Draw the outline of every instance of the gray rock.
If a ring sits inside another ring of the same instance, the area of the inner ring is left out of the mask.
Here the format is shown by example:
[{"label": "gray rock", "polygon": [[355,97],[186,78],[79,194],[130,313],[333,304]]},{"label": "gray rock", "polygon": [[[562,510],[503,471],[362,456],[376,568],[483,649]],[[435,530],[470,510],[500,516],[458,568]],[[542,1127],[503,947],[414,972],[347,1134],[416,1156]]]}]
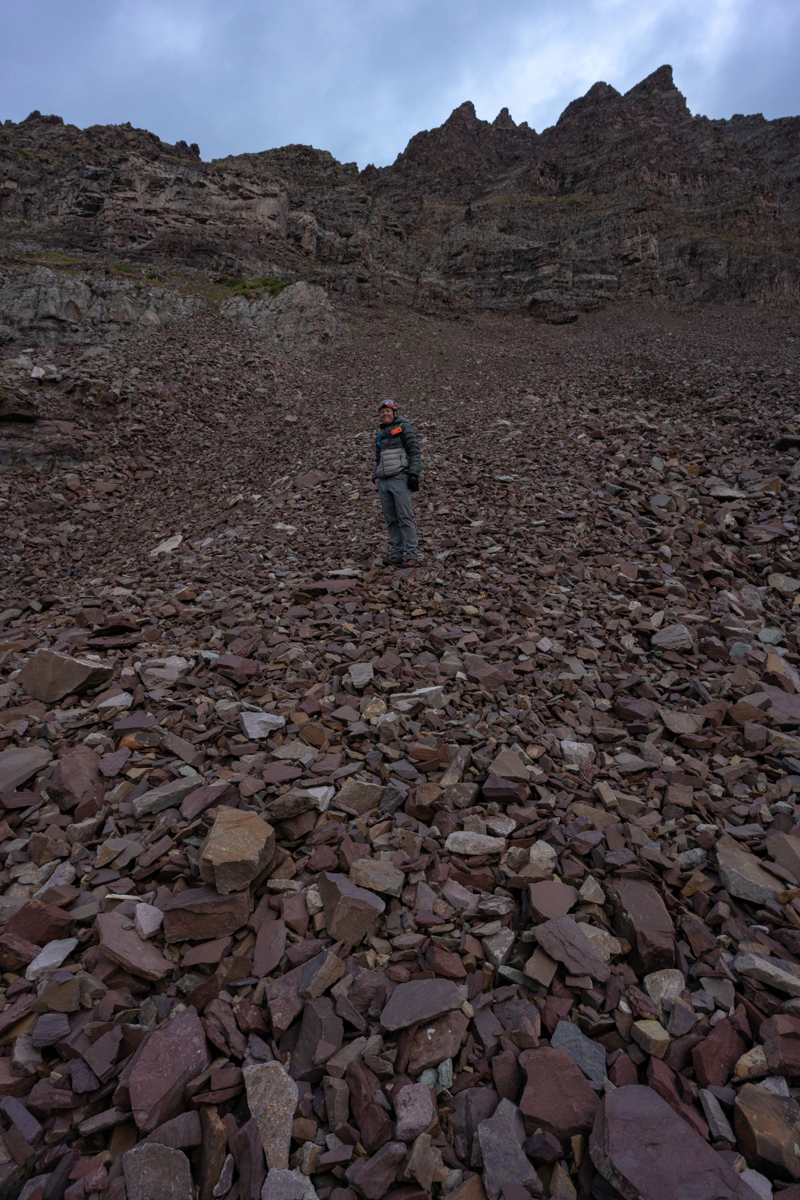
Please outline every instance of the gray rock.
[{"label": "gray rock", "polygon": [[57,969],[66,959],[78,945],[78,938],[69,938],[60,940],[55,940],[47,943],[40,953],[27,967],[25,973],[25,978],[30,981],[35,982],[48,971]]},{"label": "gray rock", "polygon": [[659,1013],[663,1016],[662,1004],[665,1000],[673,1004],[686,985],[684,974],[676,969],[668,968],[648,974],[643,980],[645,989],[653,1002],[659,1006]]},{"label": "gray rock", "polygon": [[506,839],[464,830],[462,831],[455,831],[449,835],[445,843],[445,849],[449,852],[462,855],[482,855],[501,854],[506,848]]},{"label": "gray rock", "polygon": [[360,690],[368,685],[374,677],[374,669],[370,663],[353,663],[348,670],[346,677],[354,687]]},{"label": "gray rock", "polygon": [[736,1141],[734,1132],[717,1098],[708,1089],[700,1089],[699,1096],[705,1117],[709,1127],[710,1138],[711,1142],[720,1141],[727,1141],[735,1147]]},{"label": "gray rock", "polygon": [[300,281],[285,288],[276,296],[266,294],[252,301],[240,296],[232,297],[221,304],[220,313],[266,335],[285,348],[319,345],[330,342],[340,331],[340,324],[324,287]]},{"label": "gray rock", "polygon": [[760,1200],[773,1200],[773,1189],[769,1180],[761,1173],[750,1167],[746,1167],[741,1173],[741,1178],[754,1192]]},{"label": "gray rock", "polygon": [[565,739],[560,742],[562,756],[565,762],[573,764],[593,763],[595,755],[595,747],[588,743],[580,742],[569,739]]},{"label": "gray rock", "polygon": [[653,648],[677,652],[692,651],[694,644],[692,634],[688,628],[681,624],[667,626],[657,631],[651,638],[651,644]]},{"label": "gray rock", "polygon": [[733,972],[746,978],[763,983],[782,993],[795,997],[800,997],[800,977],[790,973],[774,959],[763,957],[751,952],[739,952],[730,965]]},{"label": "gray rock", "polygon": [[607,1074],[606,1069],[606,1051],[602,1045],[586,1036],[577,1025],[569,1021],[561,1020],[551,1038],[551,1047],[564,1051],[581,1070],[596,1091],[602,1091]]},{"label": "gray rock", "polygon": [[732,896],[761,905],[776,898],[786,888],[786,884],[768,872],[757,857],[732,842],[721,840],[716,847],[717,862],[721,881],[724,887]]},{"label": "gray rock", "polygon": [[261,1200],[303,1200],[306,1195],[306,1187],[311,1181],[301,1179],[295,1171],[286,1169],[270,1168],[261,1191]]},{"label": "gray rock", "polygon": [[183,1152],[155,1143],[143,1143],[126,1152],[122,1158],[127,1200],[192,1200],[193,1190],[189,1160]]},{"label": "gray rock", "polygon": [[678,866],[681,871],[686,871],[693,870],[700,867],[707,859],[707,851],[701,847],[696,847],[679,853],[676,860]]},{"label": "gray rock", "polygon": [[396,693],[391,696],[390,706],[395,712],[404,713],[412,713],[426,708],[441,709],[444,705],[444,688],[438,685],[420,689],[409,693]]},{"label": "gray rock", "polygon": [[202,306],[201,298],[185,295],[157,286],[136,289],[133,282],[91,274],[73,275],[39,266],[31,271],[0,275],[0,319],[21,333],[32,329],[44,333],[56,330],[59,340],[81,341],[89,334],[104,336],[123,327],[138,327],[142,329],[157,329],[176,317],[187,315]]},{"label": "gray rock", "polygon": [[148,791],[133,801],[132,806],[135,814],[138,818],[148,814],[154,814],[171,807],[177,807],[185,797],[202,784],[202,777],[196,773],[190,776],[168,781],[155,788]]},{"label": "gray rock", "polygon": [[734,1002],[734,986],[731,980],[722,978],[704,977],[700,979],[701,987],[713,1000],[717,1006],[727,1012],[733,1008]]},{"label": "gray rock", "polygon": [[269,738],[275,731],[285,727],[285,718],[276,714],[265,712],[242,711],[239,716],[240,726],[243,734],[249,739],[255,741]]},{"label": "gray rock", "polygon": [[288,1167],[292,1125],[298,1098],[298,1088],[296,1082],[288,1074],[280,1062],[274,1061],[251,1067],[245,1071],[245,1084],[249,1109],[257,1124],[268,1168],[284,1169]]},{"label": "gray rock", "polygon": [[523,1121],[518,1109],[507,1100],[503,1100],[492,1117],[482,1121],[477,1127],[477,1136],[483,1165],[482,1178],[488,1200],[499,1200],[504,1188],[509,1184],[521,1186],[527,1189],[531,1195],[543,1195],[543,1189],[539,1176],[522,1148],[525,1134]]}]

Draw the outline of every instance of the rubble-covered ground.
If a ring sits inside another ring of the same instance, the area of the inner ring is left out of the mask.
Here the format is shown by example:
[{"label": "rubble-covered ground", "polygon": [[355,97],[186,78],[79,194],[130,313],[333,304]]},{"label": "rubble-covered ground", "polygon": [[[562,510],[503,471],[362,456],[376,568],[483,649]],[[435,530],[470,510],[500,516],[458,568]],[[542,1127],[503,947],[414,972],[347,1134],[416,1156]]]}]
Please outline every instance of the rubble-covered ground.
[{"label": "rubble-covered ground", "polygon": [[[800,613],[797,316],[718,307],[677,314],[667,305],[599,313],[558,328],[519,318],[444,321],[400,311],[350,314],[347,336],[323,351],[283,353],[231,322],[198,314],[106,346],[7,347],[0,365],[0,970],[0,1197],[51,1200],[467,1200],[800,1198],[800,830]],[[385,530],[370,476],[379,399],[393,395],[422,436],[423,477],[416,505],[423,557],[413,572],[384,568]]]}]

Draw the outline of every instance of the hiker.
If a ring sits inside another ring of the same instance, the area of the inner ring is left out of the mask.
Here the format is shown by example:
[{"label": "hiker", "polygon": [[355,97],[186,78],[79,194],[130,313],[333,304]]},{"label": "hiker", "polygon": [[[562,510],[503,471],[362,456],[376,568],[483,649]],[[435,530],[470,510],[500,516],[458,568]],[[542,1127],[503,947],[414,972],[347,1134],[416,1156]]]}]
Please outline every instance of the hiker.
[{"label": "hiker", "polygon": [[384,400],[379,407],[380,428],[375,444],[375,465],[371,481],[376,482],[383,512],[387,523],[390,543],[389,553],[384,560],[387,565],[417,566],[418,557],[418,538],[413,518],[411,495],[418,490],[421,459],[418,440],[412,425],[406,418],[398,416],[398,406],[391,400]]}]

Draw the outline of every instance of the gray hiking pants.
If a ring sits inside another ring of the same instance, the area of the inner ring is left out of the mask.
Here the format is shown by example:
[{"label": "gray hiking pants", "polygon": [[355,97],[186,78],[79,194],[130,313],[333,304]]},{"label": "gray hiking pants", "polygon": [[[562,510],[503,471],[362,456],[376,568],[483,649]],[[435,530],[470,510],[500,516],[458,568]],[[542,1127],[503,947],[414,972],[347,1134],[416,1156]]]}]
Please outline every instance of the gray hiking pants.
[{"label": "gray hiking pants", "polygon": [[392,557],[411,557],[416,559],[418,552],[418,540],[412,512],[412,494],[408,487],[406,473],[401,473],[388,479],[378,479],[378,487],[381,505],[387,523]]}]

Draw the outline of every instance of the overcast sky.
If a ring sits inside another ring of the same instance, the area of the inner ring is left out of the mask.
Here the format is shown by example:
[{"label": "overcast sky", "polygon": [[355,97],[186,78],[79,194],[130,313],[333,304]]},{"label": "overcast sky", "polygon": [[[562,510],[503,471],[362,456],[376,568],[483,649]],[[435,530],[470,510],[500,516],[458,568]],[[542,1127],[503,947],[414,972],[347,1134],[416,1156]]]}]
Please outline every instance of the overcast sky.
[{"label": "overcast sky", "polygon": [[389,164],[416,131],[440,124],[459,103],[471,98],[480,117],[492,120],[503,106],[539,130],[555,122],[568,102],[602,79],[624,92],[663,63],[670,63],[692,112],[717,117],[756,112],[772,117],[800,114],[800,0],[0,0],[0,119],[22,120],[34,107],[80,126],[127,122],[151,130],[167,141],[198,142],[204,159],[292,143],[309,143],[362,166]]}]

